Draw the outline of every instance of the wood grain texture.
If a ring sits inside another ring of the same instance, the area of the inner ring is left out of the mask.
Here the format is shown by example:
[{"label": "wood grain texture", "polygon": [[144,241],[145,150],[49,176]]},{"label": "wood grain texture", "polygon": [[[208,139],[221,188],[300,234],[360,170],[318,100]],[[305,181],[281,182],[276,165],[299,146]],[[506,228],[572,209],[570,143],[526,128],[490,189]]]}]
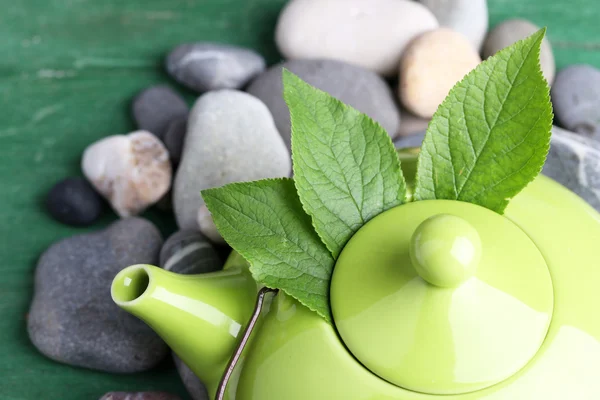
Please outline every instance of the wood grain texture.
[{"label": "wood grain texture", "polygon": [[[96,399],[109,390],[138,390],[157,389],[171,391],[185,397],[184,390],[169,362],[154,371],[143,374],[120,376],[73,368],[55,363],[40,355],[30,343],[25,329],[26,313],[31,299],[34,267],[41,252],[52,242],[67,236],[88,231],[66,227],[52,221],[43,208],[43,197],[55,182],[69,175],[80,174],[79,163],[82,150],[91,142],[109,134],[126,133],[134,128],[129,116],[129,100],[138,90],[157,82],[168,82],[183,92],[191,102],[194,96],[168,80],[162,70],[162,58],[170,48],[183,42],[205,40],[237,44],[258,49],[271,64],[279,59],[272,40],[277,13],[286,0],[0,0],[0,180],[0,253],[2,257],[0,287],[0,400],[54,399],[59,400]],[[528,18],[539,25],[547,25],[559,68],[574,63],[589,63],[600,68],[600,29],[597,19],[600,12],[600,3],[596,0],[490,0],[491,25],[512,17]],[[158,212],[147,212],[147,216],[159,224],[165,235],[174,229],[173,220]],[[114,217],[108,214],[94,229],[108,224]]]}]

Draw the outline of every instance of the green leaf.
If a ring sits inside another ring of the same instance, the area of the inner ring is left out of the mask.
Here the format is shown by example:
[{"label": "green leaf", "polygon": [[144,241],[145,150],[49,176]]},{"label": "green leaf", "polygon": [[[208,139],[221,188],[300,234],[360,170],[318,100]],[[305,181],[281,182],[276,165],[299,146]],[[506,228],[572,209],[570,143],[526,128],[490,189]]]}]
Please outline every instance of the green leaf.
[{"label": "green leaf", "polygon": [[202,195],[220,233],[229,244],[251,264],[251,271],[255,279],[269,287],[281,289],[330,322],[331,318],[329,303],[329,285],[334,263],[333,258],[312,227],[310,218],[303,210],[292,179],[269,179],[255,182],[236,183],[217,188],[202,191]]},{"label": "green leaf", "polygon": [[429,125],[418,162],[415,193],[415,200],[448,199],[475,203],[502,214],[509,201],[540,173],[549,149],[552,115],[548,85],[543,77],[539,63],[540,47],[545,34],[544,28],[528,38],[505,49],[481,64],[454,87],[438,109]]},{"label": "green leaf", "polygon": [[312,218],[315,229],[336,259],[343,247],[355,232],[372,218],[386,210],[403,203],[405,196],[405,183],[400,167],[400,162],[390,138],[383,128],[368,117],[327,94],[309,85],[288,71],[283,70],[284,97],[290,111],[292,132],[292,149],[295,184],[304,209]]}]

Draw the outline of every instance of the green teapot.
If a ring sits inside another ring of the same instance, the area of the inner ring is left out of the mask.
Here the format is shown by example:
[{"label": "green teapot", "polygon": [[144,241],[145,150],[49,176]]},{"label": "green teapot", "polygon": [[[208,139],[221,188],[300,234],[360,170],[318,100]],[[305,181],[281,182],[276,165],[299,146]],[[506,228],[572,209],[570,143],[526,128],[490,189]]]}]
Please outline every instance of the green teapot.
[{"label": "green teapot", "polygon": [[[221,272],[192,276],[179,275],[148,265],[134,265],[118,273],[112,285],[112,298],[122,308],[148,322],[205,384],[211,397],[233,400],[379,400],[473,399],[498,400],[600,399],[600,320],[595,313],[600,307],[600,264],[597,247],[600,242],[600,215],[580,198],[547,177],[540,176],[512,200],[503,216],[476,205],[457,201],[436,200],[408,203],[384,212],[363,226],[351,239],[336,262],[330,289],[333,326],[283,292],[271,295],[251,278],[246,260],[234,252]],[[409,182],[414,179],[416,151],[403,152],[403,171]]]}]

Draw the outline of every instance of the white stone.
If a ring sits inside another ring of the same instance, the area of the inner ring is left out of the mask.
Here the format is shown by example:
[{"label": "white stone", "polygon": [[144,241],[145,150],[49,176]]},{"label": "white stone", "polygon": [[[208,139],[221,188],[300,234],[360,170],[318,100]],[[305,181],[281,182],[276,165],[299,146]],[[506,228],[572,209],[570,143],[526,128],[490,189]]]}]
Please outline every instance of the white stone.
[{"label": "white stone", "polygon": [[442,27],[447,27],[465,35],[478,51],[481,47],[487,32],[489,19],[488,12],[487,0],[420,0],[436,17]]},{"label": "white stone", "polygon": [[172,172],[168,151],[157,137],[146,131],[137,131],[127,135],[115,135],[104,138],[88,146],[84,153],[82,161],[82,171],[97,191],[107,199],[115,211],[122,217],[137,215],[149,206],[157,202],[170,188]]},{"label": "white stone", "polygon": [[211,214],[206,205],[203,205],[199,208],[197,220],[201,233],[205,235],[208,239],[217,244],[224,244],[226,243],[219,232],[215,224]]},{"label": "white stone", "polygon": [[438,27],[438,23],[434,15],[422,4],[407,0],[291,0],[281,13],[276,27],[276,43],[281,53],[289,59],[307,59],[326,58],[339,60],[364,67],[387,76],[396,74],[401,55],[409,42],[420,34]]},{"label": "white stone", "polygon": [[198,229],[198,213],[204,202],[201,195],[202,190],[221,186],[230,183],[289,176],[291,169],[291,159],[287,148],[274,123],[273,118],[265,104],[258,99],[246,93],[234,90],[210,91],[199,98],[190,113],[182,157],[173,188],[173,201],[176,218],[180,229]]}]

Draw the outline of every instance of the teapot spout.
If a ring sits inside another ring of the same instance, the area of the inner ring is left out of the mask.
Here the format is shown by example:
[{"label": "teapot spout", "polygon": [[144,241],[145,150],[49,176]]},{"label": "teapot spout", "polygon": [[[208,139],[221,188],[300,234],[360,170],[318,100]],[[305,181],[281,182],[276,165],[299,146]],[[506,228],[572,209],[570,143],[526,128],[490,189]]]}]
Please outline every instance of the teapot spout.
[{"label": "teapot spout", "polygon": [[118,306],[143,320],[160,335],[171,348],[205,384],[210,395],[214,396],[218,383],[252,313],[257,291],[257,285],[251,276],[246,265],[236,266],[217,272],[198,275],[180,275],[149,265],[134,265],[124,269],[114,278],[111,289],[112,299]]}]

